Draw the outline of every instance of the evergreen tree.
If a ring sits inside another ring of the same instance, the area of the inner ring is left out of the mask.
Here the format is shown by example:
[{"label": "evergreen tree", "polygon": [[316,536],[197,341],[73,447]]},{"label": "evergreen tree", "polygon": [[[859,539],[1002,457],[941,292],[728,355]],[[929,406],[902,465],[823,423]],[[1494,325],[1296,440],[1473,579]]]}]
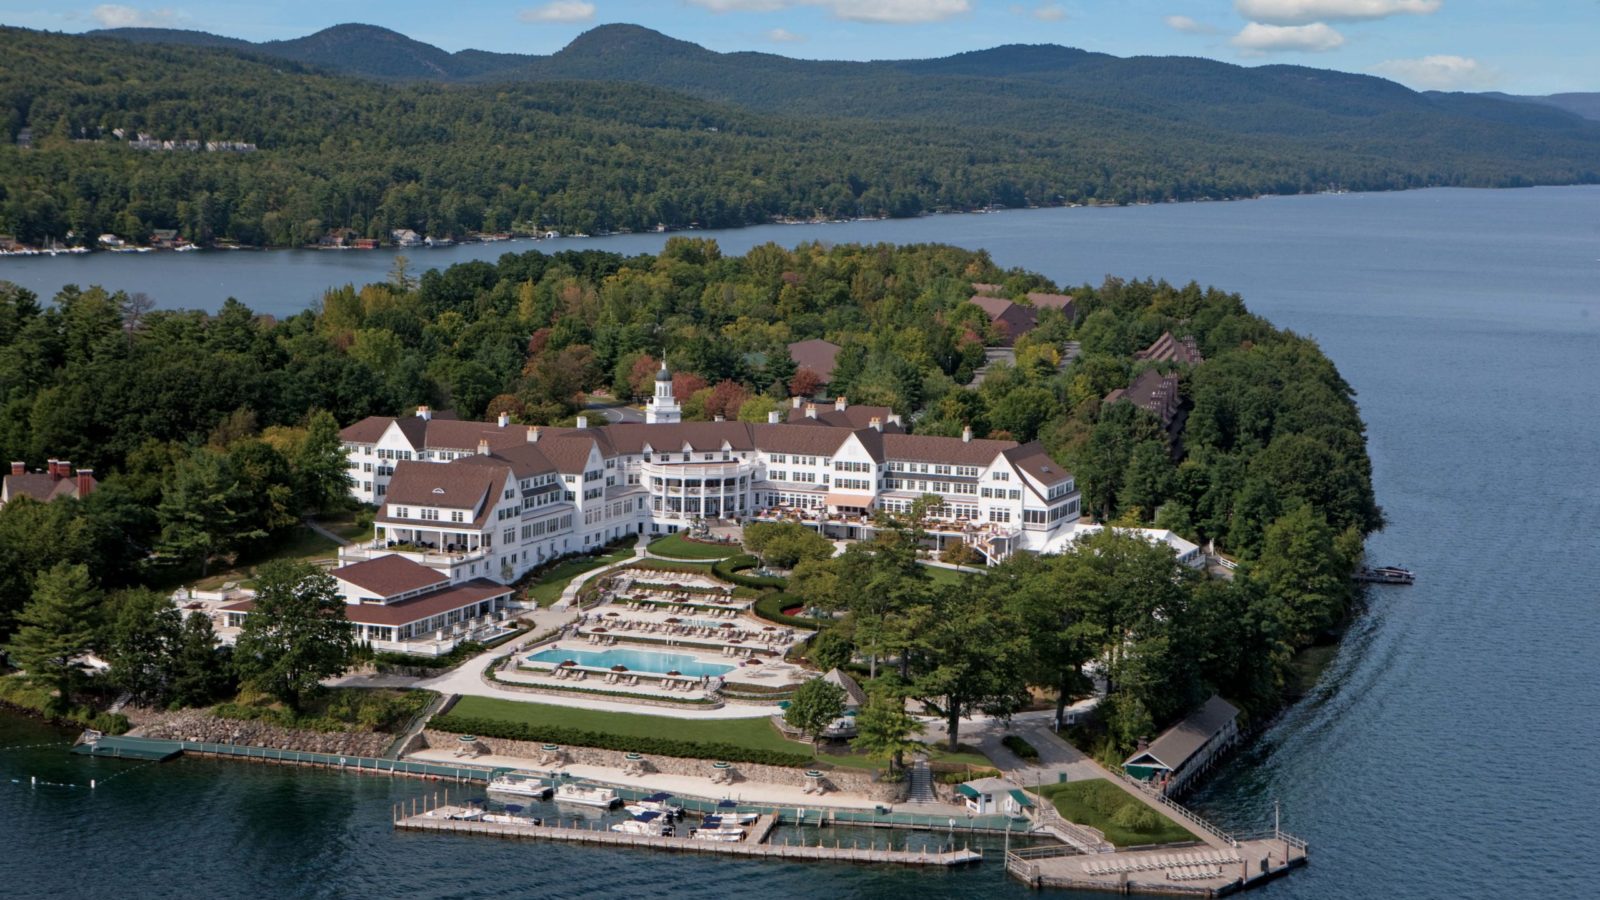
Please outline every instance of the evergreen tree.
[{"label": "evergreen tree", "polygon": [[201,706],[211,703],[232,692],[233,682],[231,659],[226,649],[220,648],[209,617],[200,613],[192,613],[182,624],[172,688],[172,700],[180,706]]},{"label": "evergreen tree", "polygon": [[63,706],[70,706],[76,677],[82,666],[78,658],[95,649],[99,641],[101,592],[94,585],[85,565],[61,563],[40,574],[31,599],[23,609],[18,619],[20,626],[7,648],[12,661],[32,678],[53,683]]},{"label": "evergreen tree", "polygon": [[240,675],[248,686],[273,696],[298,712],[323,679],[344,673],[356,648],[355,636],[345,617],[344,603],[331,576],[310,564],[279,561],[263,565],[258,575],[255,607],[247,617],[236,644],[235,662]]},{"label": "evergreen tree", "polygon": [[916,739],[922,728],[921,722],[905,710],[905,698],[898,690],[875,683],[870,690],[868,702],[856,715],[857,736],[852,740],[852,746],[873,759],[889,759],[891,771],[904,767],[903,757],[905,753],[919,749],[922,745]]},{"label": "evergreen tree", "polygon": [[181,615],[170,599],[157,591],[140,589],[122,592],[114,598],[115,616],[109,627],[107,650],[111,680],[142,703],[160,703],[169,698],[176,673],[180,641],[183,624]]},{"label": "evergreen tree", "polygon": [[338,423],[328,411],[319,409],[313,411],[308,419],[306,436],[293,463],[301,509],[308,511],[327,511],[341,508],[349,504],[351,480],[348,469],[348,458],[340,437]]}]

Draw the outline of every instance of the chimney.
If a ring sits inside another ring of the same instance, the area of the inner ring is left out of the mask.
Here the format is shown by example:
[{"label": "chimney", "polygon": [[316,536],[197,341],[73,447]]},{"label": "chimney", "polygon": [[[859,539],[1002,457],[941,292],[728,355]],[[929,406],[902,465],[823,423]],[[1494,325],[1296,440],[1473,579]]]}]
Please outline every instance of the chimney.
[{"label": "chimney", "polygon": [[[779,424],[781,421],[781,413],[777,410],[772,410],[768,412],[767,419],[768,424]],[[19,464],[14,464],[14,467],[21,465]]]},{"label": "chimney", "polygon": [[77,498],[81,500],[90,494],[94,488],[95,482],[92,469],[77,469]]},{"label": "chimney", "polygon": [[724,422],[727,420],[723,414],[715,414],[713,421],[716,422]]},{"label": "chimney", "polygon": [[807,419],[815,419],[817,416],[817,408],[815,403],[808,403],[805,405],[804,414]]},{"label": "chimney", "polygon": [[19,461],[13,461],[11,464],[11,475],[22,475],[26,473],[25,462]]},{"label": "chimney", "polygon": [[415,416],[424,420],[431,420],[431,410],[429,406],[425,405],[419,405],[416,409]]},{"label": "chimney", "polygon": [[843,396],[838,396],[835,401],[835,411],[844,411],[848,405],[847,398]]},{"label": "chimney", "polygon": [[478,455],[488,455],[490,452],[489,442],[485,439],[480,439],[478,446]]},{"label": "chimney", "polygon": [[972,439],[973,435],[970,425],[963,426],[962,437],[962,441],[969,444]]},{"label": "chimney", "polygon": [[869,422],[869,427],[876,431],[882,431],[883,427],[882,419],[878,417],[872,417]]},{"label": "chimney", "polygon": [[792,409],[800,409],[805,399],[799,396],[796,396],[791,398]]},{"label": "chimney", "polygon": [[577,415],[575,422],[575,427],[579,429],[588,429],[588,417],[585,415]]},{"label": "chimney", "polygon": [[510,415],[506,412],[503,411],[499,413],[497,420],[498,427],[505,428],[510,424]]},{"label": "chimney", "polygon": [[47,461],[46,473],[54,479],[58,473],[58,460],[51,458]]},{"label": "chimney", "polygon": [[526,434],[527,442],[532,443],[536,443],[540,437],[540,428],[537,426],[528,426]]},{"label": "chimney", "polygon": [[72,471],[70,462],[67,460],[57,460],[57,470],[54,477],[58,480],[66,478],[70,476]]}]

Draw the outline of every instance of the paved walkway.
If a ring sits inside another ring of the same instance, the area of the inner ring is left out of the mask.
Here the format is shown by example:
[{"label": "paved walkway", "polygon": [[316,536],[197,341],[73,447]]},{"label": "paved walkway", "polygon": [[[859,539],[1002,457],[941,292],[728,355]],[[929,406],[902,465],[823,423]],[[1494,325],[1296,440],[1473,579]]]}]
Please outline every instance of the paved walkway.
[{"label": "paved walkway", "polygon": [[306,526],[316,533],[332,541],[342,547],[349,543],[346,539],[331,531],[319,523],[310,518],[301,519]]}]

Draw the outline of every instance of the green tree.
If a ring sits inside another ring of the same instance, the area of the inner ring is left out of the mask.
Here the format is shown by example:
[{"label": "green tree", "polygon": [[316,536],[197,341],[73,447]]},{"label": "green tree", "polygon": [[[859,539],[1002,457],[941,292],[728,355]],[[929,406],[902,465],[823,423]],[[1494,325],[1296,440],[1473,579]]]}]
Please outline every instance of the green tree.
[{"label": "green tree", "polygon": [[31,599],[23,609],[18,621],[20,626],[7,648],[12,660],[32,678],[53,683],[63,706],[70,706],[74,684],[82,665],[79,659],[98,645],[102,595],[90,578],[87,566],[61,563],[40,574]]},{"label": "green tree", "polygon": [[345,617],[344,603],[331,576],[309,564],[278,561],[263,565],[257,577],[257,596],[253,610],[247,615],[236,644],[235,663],[247,686],[271,695],[298,712],[323,679],[344,673],[356,649],[354,634]]},{"label": "green tree", "polygon": [[177,466],[163,494],[158,510],[161,527],[160,546],[166,551],[180,557],[191,559],[200,564],[202,575],[208,571],[211,559],[236,547],[242,540],[265,537],[265,532],[253,530],[246,525],[246,512],[253,503],[241,490],[226,456],[208,448],[200,448]]},{"label": "green tree", "polygon": [[815,743],[828,726],[843,715],[845,710],[845,694],[842,688],[818,676],[809,680],[799,687],[784,714],[785,722],[809,737]]},{"label": "green tree", "polygon": [[1261,556],[1247,567],[1247,578],[1261,586],[1266,596],[1279,605],[1278,617],[1293,642],[1300,646],[1339,620],[1352,591],[1350,579],[1351,563],[1343,554],[1337,534],[1309,504],[1299,503],[1265,527]]},{"label": "green tree", "polygon": [[855,719],[858,734],[852,741],[852,746],[873,759],[888,759],[892,771],[902,768],[904,754],[921,748],[921,743],[916,739],[922,729],[922,723],[905,709],[905,696],[894,688],[875,683],[870,689],[868,701],[859,711]]},{"label": "green tree", "polygon": [[220,647],[209,617],[199,612],[188,615],[182,625],[172,686],[172,701],[181,706],[204,706],[232,693],[234,684],[230,654],[226,649]]},{"label": "green tree", "polygon": [[349,504],[351,480],[348,470],[348,459],[341,440],[337,421],[326,410],[313,410],[308,419],[306,437],[293,461],[294,475],[301,508],[308,511],[325,511],[343,508]]},{"label": "green tree", "polygon": [[807,659],[818,669],[825,672],[848,665],[854,654],[853,642],[843,627],[836,625],[818,632],[807,644],[806,653]]},{"label": "green tree", "polygon": [[797,523],[752,523],[745,528],[744,541],[747,548],[758,556],[768,565],[789,570],[804,561],[826,560],[833,555],[834,549],[832,542],[815,531]]},{"label": "green tree", "polygon": [[158,704],[169,698],[175,677],[183,623],[180,613],[167,596],[152,590],[134,589],[113,596],[111,606],[116,611],[109,627],[106,643],[110,678],[116,685],[143,703]]},{"label": "green tree", "polygon": [[1022,708],[1028,700],[1025,665],[1028,657],[1026,640],[1017,623],[980,596],[967,580],[939,591],[922,630],[912,665],[909,693],[945,722],[950,750],[959,749],[960,720],[979,712],[1003,718]]}]

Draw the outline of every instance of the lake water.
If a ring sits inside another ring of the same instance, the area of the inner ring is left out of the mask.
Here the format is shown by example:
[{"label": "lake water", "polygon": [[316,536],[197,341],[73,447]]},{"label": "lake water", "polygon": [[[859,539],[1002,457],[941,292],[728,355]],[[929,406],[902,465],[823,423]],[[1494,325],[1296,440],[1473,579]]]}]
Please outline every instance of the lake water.
[{"label": "lake water", "polygon": [[[900,221],[705,232],[733,254],[767,240],[946,242],[989,249],[1000,264],[1038,270],[1063,283],[1098,282],[1106,273],[1202,281],[1242,292],[1251,309],[1318,340],[1361,396],[1379,496],[1392,524],[1368,544],[1372,560],[1415,568],[1417,586],[1377,589],[1316,690],[1213,779],[1192,802],[1232,828],[1269,827],[1274,800],[1281,802],[1284,826],[1312,842],[1312,866],[1258,894],[1269,898],[1593,897],[1600,794],[1588,777],[1600,735],[1600,383],[1600,187],[1322,196],[1116,209],[1042,210]],[[96,893],[138,897],[621,897],[750,894],[852,898],[1029,897],[994,864],[952,874],[750,863],[390,833],[388,805],[419,792],[419,783],[198,760],[151,766],[65,756],[56,746],[0,752],[0,896],[43,897]],[[284,252],[0,260],[0,275],[49,293],[68,280],[149,292],[165,306],[214,306],[228,293],[277,315],[301,309],[331,283],[382,279],[390,263],[384,254]],[[18,717],[0,716],[0,748],[59,739],[60,734]],[[664,235],[542,242],[539,247],[590,246],[632,253],[658,249]],[[413,253],[417,263],[441,264],[529,247],[515,243]],[[116,774],[98,789],[27,786],[28,776],[77,785]]]}]

